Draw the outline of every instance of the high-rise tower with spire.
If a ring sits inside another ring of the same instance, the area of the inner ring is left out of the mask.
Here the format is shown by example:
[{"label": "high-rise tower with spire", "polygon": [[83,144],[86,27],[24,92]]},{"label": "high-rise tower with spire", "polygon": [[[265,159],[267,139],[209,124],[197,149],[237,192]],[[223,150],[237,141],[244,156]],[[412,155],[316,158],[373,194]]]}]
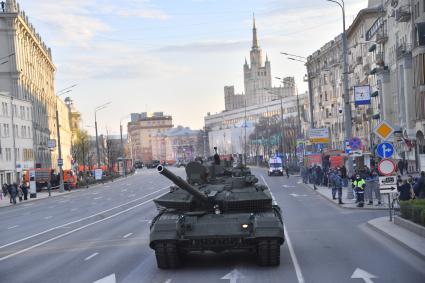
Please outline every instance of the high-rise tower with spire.
[{"label": "high-rise tower with spire", "polygon": [[[225,110],[231,110],[241,108],[245,106],[249,106],[261,104],[272,101],[274,99],[278,96],[287,96],[288,91],[288,87],[282,87],[272,88],[272,82],[271,65],[267,55],[266,56],[265,61],[263,61],[263,55],[262,50],[259,45],[255,16],[253,19],[252,36],[252,44],[250,52],[249,65],[246,58],[243,66],[244,76],[244,88],[245,94],[235,94],[233,86],[226,86],[224,90],[225,94]],[[294,89],[293,85],[291,88]]]},{"label": "high-rise tower with spire", "polygon": [[247,101],[247,105],[253,105],[263,103],[269,101],[269,97],[271,96],[265,88],[271,89],[272,85],[271,70],[271,66],[267,56],[264,63],[263,58],[262,50],[259,45],[256,25],[255,18],[253,18],[252,39],[252,45],[250,53],[250,64],[249,66],[245,59],[244,70],[244,80],[245,92]]}]

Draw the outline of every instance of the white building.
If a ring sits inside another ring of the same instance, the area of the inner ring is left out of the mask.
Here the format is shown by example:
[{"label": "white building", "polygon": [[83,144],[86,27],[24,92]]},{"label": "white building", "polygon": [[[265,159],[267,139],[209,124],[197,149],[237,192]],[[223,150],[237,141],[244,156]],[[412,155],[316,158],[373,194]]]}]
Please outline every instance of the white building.
[{"label": "white building", "polygon": [[280,99],[260,104],[214,114],[208,114],[204,118],[205,127],[208,132],[209,144],[209,154],[214,154],[213,147],[217,146],[219,150],[220,154],[243,154],[245,142],[245,130],[244,126],[246,120],[246,135],[248,140],[250,135],[254,130],[255,123],[259,121],[261,117],[270,117],[278,115],[280,118],[281,105],[283,109],[283,119],[292,118],[300,115],[301,124],[305,122],[307,113],[305,110],[307,106],[308,96],[307,92],[299,95],[290,96],[282,98],[282,105]]},{"label": "white building", "polygon": [[51,157],[49,149],[47,146],[48,140],[53,138],[52,136],[55,130],[55,113],[56,99],[54,88],[54,79],[55,67],[53,63],[51,51],[44,43],[32,24],[29,21],[25,13],[14,0],[5,0],[5,10],[0,10],[0,57],[7,57],[4,62],[0,65],[0,91],[6,92],[15,99],[30,100],[33,105],[33,123],[32,127],[33,131],[35,164],[40,167],[50,167],[56,163]]},{"label": "white building", "polygon": [[34,166],[33,133],[32,122],[32,106],[31,101],[14,98],[4,93],[0,93],[0,179],[0,185],[7,183],[20,182],[22,175],[22,170],[33,168]]}]

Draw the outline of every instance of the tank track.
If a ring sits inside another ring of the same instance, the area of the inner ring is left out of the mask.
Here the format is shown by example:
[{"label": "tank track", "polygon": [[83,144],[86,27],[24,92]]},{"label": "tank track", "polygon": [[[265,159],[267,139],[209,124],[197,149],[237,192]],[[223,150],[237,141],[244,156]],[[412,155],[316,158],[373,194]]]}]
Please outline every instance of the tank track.
[{"label": "tank track", "polygon": [[155,252],[157,263],[158,268],[163,269],[171,269],[179,267],[181,263],[180,260],[179,252],[178,252],[176,243],[171,241],[163,241],[155,243]]},{"label": "tank track", "polygon": [[278,266],[280,263],[280,245],[278,240],[276,239],[264,239],[259,241],[257,245],[258,263],[261,266]]}]

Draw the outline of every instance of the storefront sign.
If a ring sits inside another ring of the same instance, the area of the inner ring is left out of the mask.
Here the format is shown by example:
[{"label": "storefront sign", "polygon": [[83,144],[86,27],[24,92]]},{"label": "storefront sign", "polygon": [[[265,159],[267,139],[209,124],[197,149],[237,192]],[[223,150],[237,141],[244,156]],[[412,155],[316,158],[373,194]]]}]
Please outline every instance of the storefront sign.
[{"label": "storefront sign", "polygon": [[374,35],[378,32],[379,28],[383,25],[383,18],[381,17],[375,21],[371,27],[366,33],[366,41],[370,41]]},{"label": "storefront sign", "polygon": [[330,142],[329,133],[329,129],[327,128],[315,128],[309,130],[309,141],[314,144],[324,143],[328,143]]}]

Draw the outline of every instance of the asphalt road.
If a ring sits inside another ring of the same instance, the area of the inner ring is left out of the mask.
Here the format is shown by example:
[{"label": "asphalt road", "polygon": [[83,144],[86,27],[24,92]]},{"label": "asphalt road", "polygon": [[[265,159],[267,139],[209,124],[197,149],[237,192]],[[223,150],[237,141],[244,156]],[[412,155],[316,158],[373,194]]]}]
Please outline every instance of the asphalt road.
[{"label": "asphalt road", "polygon": [[[154,253],[148,246],[149,234],[149,221],[157,212],[152,200],[166,191],[170,182],[152,170],[145,169],[130,177],[71,194],[0,209],[0,282],[96,282],[158,282],[162,283],[189,282],[398,282],[425,282],[425,262],[400,246],[367,227],[366,221],[386,214],[381,211],[358,211],[339,208],[299,183],[299,178],[267,177],[263,169],[254,170],[260,181],[269,185],[277,201],[283,210],[287,240],[281,249],[281,265],[277,267],[258,268],[252,255],[244,253],[206,254],[190,255],[185,266],[177,270],[166,271],[157,269]],[[352,277],[360,277],[369,274],[370,281]],[[177,173],[183,176],[183,169],[173,169]]]}]

